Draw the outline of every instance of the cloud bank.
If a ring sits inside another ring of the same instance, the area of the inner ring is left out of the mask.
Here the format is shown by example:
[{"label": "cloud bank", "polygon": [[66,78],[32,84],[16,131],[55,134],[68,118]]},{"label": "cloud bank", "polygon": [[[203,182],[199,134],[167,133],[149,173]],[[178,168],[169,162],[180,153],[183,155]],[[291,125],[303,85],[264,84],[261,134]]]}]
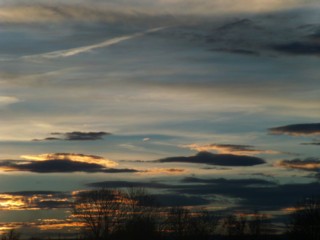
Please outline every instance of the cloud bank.
[{"label": "cloud bank", "polygon": [[282,126],[268,129],[270,130],[268,131],[272,134],[278,135],[283,134],[294,136],[316,135],[320,135],[320,123],[304,123],[302,124],[297,124]]},{"label": "cloud bank", "polygon": [[94,0],[89,4],[85,1],[79,0],[73,1],[69,0],[67,5],[65,1],[56,0],[49,3],[44,3],[41,1],[34,1],[14,0],[10,1],[2,0],[0,3],[2,6],[0,13],[0,22],[23,23],[55,22],[68,21],[106,21],[110,22],[121,21],[136,21],[138,15],[140,17],[152,16],[164,14],[185,15],[185,14],[200,15],[205,15],[214,14],[216,15],[238,13],[257,13],[284,10],[295,8],[312,7],[316,6],[317,2],[316,0],[305,1],[301,0],[240,0],[236,1],[230,0],[200,0],[196,1],[192,0],[163,0],[159,1],[141,0],[134,0],[130,1],[122,0],[118,0],[104,1]]},{"label": "cloud bank", "polygon": [[106,167],[114,167],[118,165],[119,164],[113,161],[99,156],[93,155],[89,155],[74,153],[47,153],[49,154],[31,155],[22,155],[21,158],[34,161],[58,160],[69,160],[78,162],[89,163],[97,164],[102,165]]},{"label": "cloud bank", "polygon": [[55,137],[48,137],[44,139],[35,139],[32,141],[47,141],[58,140],[77,141],[87,141],[102,140],[104,136],[111,135],[111,133],[101,131],[99,132],[87,132],[76,131],[72,132],[68,132],[64,133],[56,132],[50,134]]},{"label": "cloud bank", "polygon": [[247,156],[242,156],[227,154],[215,154],[207,152],[199,152],[197,155],[188,157],[182,157],[184,156],[176,157],[171,157],[158,160],[155,162],[166,163],[176,162],[183,163],[205,164],[209,165],[226,166],[252,166],[260,164],[264,164],[266,162],[262,159],[257,157]]},{"label": "cloud bank", "polygon": [[248,155],[269,154],[278,154],[278,152],[277,151],[267,150],[260,150],[254,149],[254,146],[248,145],[227,144],[207,144],[203,145],[199,144],[191,144],[187,145],[183,145],[180,147],[187,148],[188,148],[192,150],[197,150],[195,151],[201,152],[205,151],[206,152],[210,151],[214,151],[220,154],[225,154],[244,155]]},{"label": "cloud bank", "polygon": [[306,159],[301,159],[287,160],[279,161],[281,162],[277,163],[277,166],[279,166],[287,168],[304,170],[311,171],[319,172],[320,170],[320,159],[316,158],[308,158]]},{"label": "cloud bank", "polygon": [[117,165],[114,161],[105,160],[104,158],[92,155],[74,154],[62,153],[53,154],[31,155],[24,155],[21,157],[27,160],[4,160],[0,161],[0,170],[9,172],[14,171],[28,172],[41,173],[69,173],[76,172],[99,173],[132,173],[138,171],[134,169],[111,168]]}]

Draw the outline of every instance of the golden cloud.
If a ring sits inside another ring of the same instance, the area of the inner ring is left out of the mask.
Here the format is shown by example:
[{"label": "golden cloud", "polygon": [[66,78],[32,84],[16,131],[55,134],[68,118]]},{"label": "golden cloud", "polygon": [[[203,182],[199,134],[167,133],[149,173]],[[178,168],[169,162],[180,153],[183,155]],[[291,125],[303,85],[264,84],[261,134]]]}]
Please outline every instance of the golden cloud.
[{"label": "golden cloud", "polygon": [[187,173],[187,170],[183,169],[171,168],[154,168],[150,169],[146,170],[148,171],[143,171],[136,174],[145,175],[179,175]]},{"label": "golden cloud", "polygon": [[203,145],[199,144],[190,144],[188,145],[183,145],[180,147],[185,148],[189,148],[190,150],[194,150],[200,152],[209,152],[213,151],[222,154],[244,155],[248,156],[262,154],[279,154],[279,152],[271,150],[258,150],[253,148],[253,146],[245,145],[224,144],[207,144]]},{"label": "golden cloud", "polygon": [[93,155],[89,155],[73,153],[46,153],[48,154],[32,155],[25,155],[19,156],[22,158],[28,160],[37,161],[58,160],[69,160],[79,162],[94,164],[98,164],[107,167],[114,167],[118,165],[119,164],[111,160],[103,158],[103,157]]}]

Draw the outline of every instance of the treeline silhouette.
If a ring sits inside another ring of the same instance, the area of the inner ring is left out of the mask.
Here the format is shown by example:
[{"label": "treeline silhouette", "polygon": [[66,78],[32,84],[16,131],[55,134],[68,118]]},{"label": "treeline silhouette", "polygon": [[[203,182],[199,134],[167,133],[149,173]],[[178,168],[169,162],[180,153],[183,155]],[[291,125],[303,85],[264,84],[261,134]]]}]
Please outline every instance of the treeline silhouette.
[{"label": "treeline silhouette", "polygon": [[[72,215],[76,222],[82,223],[83,227],[80,236],[76,239],[83,240],[217,240],[221,239],[258,240],[279,239],[298,240],[320,240],[320,198],[312,197],[298,203],[289,218],[286,231],[281,234],[277,234],[275,229],[264,214],[262,214],[257,211],[244,214],[236,213],[225,216],[219,215],[205,209],[199,209],[184,207],[162,207],[157,201],[155,197],[142,188],[132,188],[125,190],[103,189],[88,191],[84,191],[77,194],[76,199],[73,204]],[[12,230],[2,235],[1,240],[18,240],[20,235]]]}]

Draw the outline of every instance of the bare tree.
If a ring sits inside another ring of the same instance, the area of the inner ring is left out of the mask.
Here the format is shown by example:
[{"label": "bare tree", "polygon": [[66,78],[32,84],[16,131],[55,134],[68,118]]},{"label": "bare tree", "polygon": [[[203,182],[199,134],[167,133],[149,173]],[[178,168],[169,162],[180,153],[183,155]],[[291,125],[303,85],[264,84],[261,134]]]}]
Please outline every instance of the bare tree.
[{"label": "bare tree", "polygon": [[189,224],[188,228],[189,226],[188,234],[190,239],[200,239],[202,240],[213,239],[213,238],[217,232],[217,229],[219,225],[219,217],[212,213],[204,209],[194,213],[191,218]]},{"label": "bare tree", "polygon": [[237,239],[245,238],[243,237],[246,235],[247,223],[247,219],[245,215],[237,215],[233,214],[226,217],[223,224],[223,228],[225,229],[225,232],[228,236],[233,237],[237,237]]},{"label": "bare tree", "polygon": [[98,240],[102,240],[109,239],[111,235],[115,230],[118,226],[122,220],[124,213],[122,210],[122,206],[125,200],[124,201],[123,193],[117,190],[99,189],[101,190],[96,190],[84,192],[79,193],[74,203],[73,212],[75,217],[76,217],[85,223],[86,231],[91,239]]},{"label": "bare tree", "polygon": [[295,207],[295,211],[291,214],[287,232],[290,239],[318,240],[320,239],[320,198],[312,197],[306,199],[303,201],[298,203]]},{"label": "bare tree", "polygon": [[186,239],[186,235],[187,237],[191,220],[191,214],[190,210],[187,209],[182,207],[172,207],[167,213],[167,217],[165,221],[165,225],[166,232],[170,233],[173,238],[177,240],[181,240]]},{"label": "bare tree", "polygon": [[167,213],[167,217],[165,221],[165,231],[175,239],[179,240],[198,239],[204,240],[208,239],[212,239],[216,232],[217,228],[219,224],[219,218],[214,214],[204,209],[192,211],[184,207],[172,207]]},{"label": "bare tree", "polygon": [[20,238],[20,234],[13,229],[12,229],[7,232],[3,234],[2,233],[1,240],[19,240]]},{"label": "bare tree", "polygon": [[145,188],[130,188],[125,191],[126,205],[124,210],[126,213],[126,218],[123,223],[118,230],[115,239],[119,240],[123,239],[126,240],[130,239],[135,240],[148,240],[152,239],[155,240],[160,238],[160,230],[159,225],[160,213],[160,209],[155,198],[150,194],[149,194]]}]

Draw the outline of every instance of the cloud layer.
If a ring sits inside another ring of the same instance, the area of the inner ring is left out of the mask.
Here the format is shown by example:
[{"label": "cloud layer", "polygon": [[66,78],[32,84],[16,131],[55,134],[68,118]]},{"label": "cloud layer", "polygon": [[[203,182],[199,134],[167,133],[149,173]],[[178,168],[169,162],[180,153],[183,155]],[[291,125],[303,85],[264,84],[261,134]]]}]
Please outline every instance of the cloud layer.
[{"label": "cloud layer", "polygon": [[7,172],[14,171],[21,171],[39,173],[67,173],[76,172],[99,173],[123,173],[121,172],[130,173],[137,172],[137,170],[131,169],[112,168],[108,166],[116,166],[116,163],[111,161],[106,160],[101,157],[90,155],[76,154],[59,153],[55,154],[44,154],[36,156],[29,155],[31,156],[25,155],[21,157],[28,160],[4,160],[0,161],[0,169]]},{"label": "cloud layer", "polygon": [[204,152],[210,151],[214,151],[220,154],[225,154],[244,155],[248,155],[269,154],[276,154],[280,152],[269,150],[260,150],[254,149],[254,146],[248,145],[228,144],[207,144],[203,145],[199,144],[190,144],[189,145],[185,145],[181,146],[184,148],[188,148],[192,150],[197,150],[195,151],[201,152],[206,151]]},{"label": "cloud layer", "polygon": [[285,134],[295,136],[314,135],[319,135],[320,133],[320,123],[304,123],[302,124],[297,124],[282,126],[268,129],[271,134],[279,135],[280,134]]},{"label": "cloud layer", "polygon": [[276,165],[283,167],[294,169],[297,169],[311,171],[319,172],[320,168],[320,159],[316,158],[306,158],[308,159],[303,159],[285,160],[281,161]]},{"label": "cloud layer", "polygon": [[21,158],[34,161],[58,160],[68,160],[85,163],[90,163],[102,165],[106,167],[114,167],[118,165],[119,164],[111,160],[98,156],[94,155],[90,155],[74,153],[47,153],[49,154],[31,155],[22,155]]},{"label": "cloud layer", "polygon": [[111,135],[111,133],[101,131],[99,132],[87,132],[76,131],[72,132],[68,132],[64,133],[56,132],[50,134],[54,137],[48,137],[44,139],[41,140],[37,139],[32,140],[34,141],[47,141],[58,140],[77,141],[85,141],[102,140],[104,136]]},{"label": "cloud layer", "polygon": [[209,165],[226,166],[252,166],[260,164],[264,164],[266,162],[262,159],[257,157],[247,156],[242,156],[227,154],[215,154],[207,152],[199,152],[197,155],[188,157],[171,157],[158,160],[156,161],[159,162],[164,163],[177,162],[184,163],[205,164]]}]

